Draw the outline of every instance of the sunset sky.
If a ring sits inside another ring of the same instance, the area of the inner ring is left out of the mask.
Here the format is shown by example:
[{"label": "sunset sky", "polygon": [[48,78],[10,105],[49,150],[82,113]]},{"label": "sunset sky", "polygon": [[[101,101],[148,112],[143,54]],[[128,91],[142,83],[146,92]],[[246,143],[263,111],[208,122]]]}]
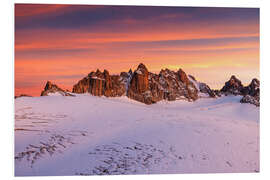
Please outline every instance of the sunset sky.
[{"label": "sunset sky", "polygon": [[255,77],[259,79],[259,8],[208,8],[174,7],[106,6],[66,5],[49,5],[15,4],[15,95],[24,94],[39,96],[48,79],[63,88],[71,90],[73,85],[89,73],[99,68],[100,70],[107,69],[112,74],[118,74],[122,71],[128,71],[130,67],[134,70],[141,62],[147,66],[148,70],[157,73],[163,68],[174,70],[181,68],[188,74],[192,74],[200,81],[205,82],[212,88],[220,89],[224,83],[234,74],[246,85]]}]

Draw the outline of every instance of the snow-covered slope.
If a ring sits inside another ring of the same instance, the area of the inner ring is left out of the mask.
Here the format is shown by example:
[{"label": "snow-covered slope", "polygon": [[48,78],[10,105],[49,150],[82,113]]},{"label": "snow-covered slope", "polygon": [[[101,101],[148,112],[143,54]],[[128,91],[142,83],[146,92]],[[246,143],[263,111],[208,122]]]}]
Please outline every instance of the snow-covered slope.
[{"label": "snow-covered slope", "polygon": [[218,98],[200,99],[194,102],[178,101],[170,102],[164,101],[151,105],[147,105],[131,100],[126,97],[114,98],[97,97],[86,94],[76,94],[76,97],[60,96],[26,97],[16,98],[15,103],[15,176],[36,175],[82,175],[105,174],[134,174],[165,173],[206,173],[229,172],[259,172],[259,108],[253,105],[238,103],[242,96],[229,96]]}]

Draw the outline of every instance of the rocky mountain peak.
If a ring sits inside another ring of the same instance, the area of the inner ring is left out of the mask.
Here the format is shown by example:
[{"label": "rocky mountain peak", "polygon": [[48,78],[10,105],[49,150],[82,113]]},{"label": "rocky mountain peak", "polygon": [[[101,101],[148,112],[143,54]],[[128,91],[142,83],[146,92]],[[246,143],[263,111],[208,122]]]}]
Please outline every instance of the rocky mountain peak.
[{"label": "rocky mountain peak", "polygon": [[243,103],[248,103],[253,104],[257,106],[260,106],[260,81],[258,79],[254,78],[248,86],[244,87],[242,92],[244,97],[242,98],[240,102]]},{"label": "rocky mountain peak", "polygon": [[133,73],[133,72],[130,68],[128,72],[131,76]]},{"label": "rocky mountain peak", "polygon": [[140,63],[135,72],[135,73],[140,74],[147,76],[148,74],[148,70],[144,64]]},{"label": "rocky mountain peak", "polygon": [[132,98],[134,94],[140,94],[144,93],[149,90],[149,89],[148,71],[145,65],[141,63],[138,67],[131,79],[128,92],[128,96]]},{"label": "rocky mountain peak", "polygon": [[96,71],[96,74],[101,74],[102,73],[98,68]]},{"label": "rocky mountain peak", "polygon": [[224,86],[220,91],[222,93],[226,95],[231,95],[229,94],[236,95],[241,95],[244,97],[239,101],[242,103],[248,103],[256,105],[256,106],[260,106],[260,82],[258,79],[254,78],[249,85],[244,87],[239,79],[238,80],[235,76],[231,76],[230,80],[226,82]]},{"label": "rocky mountain peak", "polygon": [[58,93],[63,96],[75,96],[71,94],[64,90],[60,88],[55,84],[51,83],[53,82],[47,81],[43,91],[41,92],[41,96],[48,96],[49,94]]},{"label": "rocky mountain peak", "polygon": [[260,81],[256,78],[252,79],[252,80],[249,86],[251,86],[255,88],[259,88],[260,86]]},{"label": "rocky mountain peak", "polygon": [[147,70],[146,66],[142,63],[140,63],[137,68],[138,69],[143,69]]},{"label": "rocky mountain peak", "polygon": [[95,96],[101,96],[112,97],[121,96],[125,94],[126,90],[125,84],[123,83],[123,79],[121,79],[119,75],[110,75],[109,71],[105,69],[102,73],[98,68],[96,72],[92,72],[88,74],[88,77],[86,77],[81,80],[76,84],[73,87],[73,91],[71,92],[78,93],[87,93],[87,92]]},{"label": "rocky mountain peak", "polygon": [[63,90],[57,86],[57,85],[52,83],[51,81],[47,81],[45,86],[44,89],[45,91],[54,89],[59,90]]},{"label": "rocky mountain peak", "polygon": [[109,71],[105,69],[104,70],[103,74],[105,75],[109,75]]},{"label": "rocky mountain peak", "polygon": [[[98,68],[95,72],[93,71],[73,86],[73,93],[89,93],[95,96],[100,96],[113,97],[126,95],[127,97],[146,104],[151,104],[163,100],[173,101],[174,100],[181,99],[189,101],[194,101],[200,97],[215,97],[220,96],[223,94],[227,95],[231,94],[236,95],[248,95],[252,97],[259,97],[259,80],[255,79],[252,80],[249,86],[243,87],[241,81],[233,74],[225,84],[221,90],[213,90],[205,83],[197,81],[195,77],[190,75],[188,76],[181,68],[176,71],[170,70],[166,68],[161,70],[158,75],[148,71],[147,67],[141,62],[133,73],[131,69],[127,72],[121,72],[120,75],[110,75],[109,71],[105,69],[102,73]],[[47,86],[52,88],[53,84],[49,82]],[[250,100],[250,97],[246,97],[243,102]]]},{"label": "rocky mountain peak", "polygon": [[[44,89],[45,91],[53,88],[53,84],[49,81],[47,81]],[[58,88],[55,84],[54,87]]]},{"label": "rocky mountain peak", "polygon": [[230,79],[228,80],[230,81],[227,81],[221,90],[221,92],[225,93],[225,95],[231,94],[236,95],[242,95],[243,87],[243,86],[240,80],[235,77],[237,76],[232,75]]},{"label": "rocky mountain peak", "polygon": [[240,80],[238,79],[237,79],[235,75],[232,75],[229,81],[228,81],[230,86],[238,87],[243,86]]},{"label": "rocky mountain peak", "polygon": [[174,78],[176,78],[177,74],[173,71],[170,70],[166,68],[164,69],[162,69],[159,74],[161,76],[165,77],[165,78],[170,76]]}]

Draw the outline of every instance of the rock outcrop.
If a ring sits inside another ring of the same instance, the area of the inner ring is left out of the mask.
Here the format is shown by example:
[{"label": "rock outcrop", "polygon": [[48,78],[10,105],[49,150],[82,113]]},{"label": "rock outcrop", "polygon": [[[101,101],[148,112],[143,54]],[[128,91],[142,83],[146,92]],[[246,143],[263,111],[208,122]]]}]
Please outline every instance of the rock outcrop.
[{"label": "rock outcrop", "polygon": [[210,88],[206,83],[200,83],[199,88],[200,88],[200,92],[203,93],[204,93],[209,95],[209,97],[216,97],[216,96],[215,92],[211,89]]},{"label": "rock outcrop", "polygon": [[[146,66],[141,63],[133,73],[131,69],[127,72],[121,72],[120,75],[110,75],[109,71],[105,70],[102,72],[98,69],[90,73],[85,77],[77,82],[73,87],[72,92],[75,93],[89,93],[95,96],[117,97],[122,96],[127,96],[127,97],[146,104],[152,104],[162,100],[174,101],[180,99],[190,101],[194,101],[202,97],[212,98],[219,97],[223,95],[242,95],[241,103],[250,103],[259,106],[260,102],[259,88],[260,84],[259,80],[253,79],[251,83],[248,86],[244,87],[239,79],[238,79],[233,75],[225,84],[221,90],[213,90],[205,83],[197,81],[194,76],[188,75],[180,68],[177,72],[167,69],[163,69],[157,74],[149,72]],[[40,96],[42,96],[57,92],[64,96],[74,96],[67,91],[65,91],[48,81]]]},{"label": "rock outcrop", "polygon": [[86,77],[85,77],[78,82],[78,83],[73,86],[73,90],[72,91],[73,93],[77,93],[82,94],[80,93],[85,93],[89,92],[90,80],[89,76],[88,76]]},{"label": "rock outcrop", "polygon": [[241,95],[244,97],[239,101],[242,103],[248,103],[253,104],[257,106],[260,106],[260,82],[258,79],[254,78],[248,86],[243,86],[240,80],[238,79],[234,76],[232,76],[229,81],[225,83],[225,86],[219,91],[223,94],[228,95]]},{"label": "rock outcrop", "polygon": [[150,104],[155,103],[162,100],[167,100],[172,101],[178,99],[182,99],[190,101],[195,101],[198,97],[198,91],[193,83],[189,79],[184,71],[180,69],[176,72],[167,69],[161,70],[159,74],[156,74],[149,72],[145,65],[141,63],[135,71],[129,70],[129,72],[121,72],[120,75],[110,75],[106,69],[103,73],[99,70],[89,73],[87,77],[84,78],[74,85],[72,92],[75,93],[89,93],[93,95],[98,96],[114,97],[126,95],[130,98],[135,100],[146,104]]},{"label": "rock outcrop", "polygon": [[240,80],[238,79],[233,75],[232,75],[229,81],[228,80],[220,91],[226,95],[242,95],[243,93],[243,88],[244,88]]},{"label": "rock outcrop", "polygon": [[151,104],[155,102],[152,100],[151,93],[149,90],[149,73],[145,65],[144,64],[140,64],[137,69],[134,73],[130,82],[129,88],[127,92],[127,96],[132,99],[142,102],[146,104]]},{"label": "rock outcrop", "polygon": [[253,104],[257,106],[260,106],[260,81],[258,79],[254,78],[249,85],[243,88],[243,93],[244,97],[239,101],[242,103],[248,103]]},{"label": "rock outcrop", "polygon": [[259,96],[254,96],[246,95],[239,101],[242,103],[247,103],[254,104],[256,106],[260,106],[260,100]]},{"label": "rock outcrop", "polygon": [[129,72],[121,72],[120,75],[120,80],[125,86],[126,91],[125,95],[127,95],[127,92],[129,88],[130,82],[132,78],[133,73],[131,69],[130,68]]},{"label": "rock outcrop", "polygon": [[110,75],[108,71],[104,69],[104,72],[102,72],[98,69],[96,70],[98,71],[89,73],[88,76],[79,81],[78,83],[73,86],[73,88],[72,92],[75,93],[85,93],[87,92],[95,96],[99,96],[114,97],[121,96],[125,94],[126,90],[125,82],[124,81],[125,79],[118,75]]},{"label": "rock outcrop", "polygon": [[221,97],[222,96],[222,92],[220,90],[216,89],[212,91],[214,92],[216,97]]},{"label": "rock outcrop", "polygon": [[258,79],[254,78],[248,86],[244,87],[242,91],[243,95],[246,95],[255,96],[259,93],[260,87],[260,81]]},{"label": "rock outcrop", "polygon": [[167,100],[172,101],[178,99],[183,99],[191,101],[197,100],[198,96],[198,92],[196,88],[192,82],[188,78],[185,72],[181,68],[176,72],[169,70],[170,69],[161,70],[159,74],[155,74],[148,71],[144,64],[140,64],[137,69],[134,73],[131,80],[127,95],[130,98],[144,103],[149,104],[155,103],[161,100]]},{"label": "rock outcrop", "polygon": [[41,92],[41,96],[47,96],[51,94],[57,93],[63,96],[75,96],[72,94],[67,92],[60,88],[56,85],[52,83],[49,81],[48,80],[44,88],[45,89]]}]

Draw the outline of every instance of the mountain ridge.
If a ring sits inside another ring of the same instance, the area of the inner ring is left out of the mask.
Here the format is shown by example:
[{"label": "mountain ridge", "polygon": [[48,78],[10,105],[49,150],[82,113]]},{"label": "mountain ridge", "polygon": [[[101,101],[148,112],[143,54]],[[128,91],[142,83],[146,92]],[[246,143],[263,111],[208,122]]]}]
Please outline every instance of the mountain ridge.
[{"label": "mountain ridge", "polygon": [[[141,62],[133,73],[131,69],[127,72],[122,72],[116,75],[110,75],[109,70],[104,69],[103,73],[98,69],[89,73],[86,77],[83,78],[73,85],[72,93],[89,93],[95,96],[115,97],[126,96],[131,99],[147,104],[153,104],[159,101],[164,100],[171,101],[178,100],[195,101],[200,98],[216,98],[225,95],[239,95],[243,96],[240,102],[253,104],[260,107],[260,82],[258,79],[254,78],[248,86],[243,86],[240,80],[233,74],[220,90],[211,89],[206,83],[197,81],[195,77],[191,75],[187,75],[181,68],[177,71],[167,69],[161,69],[159,73],[155,73],[149,72],[146,66]],[[62,89],[48,81],[41,95],[41,96],[45,96],[49,93],[54,93],[59,91],[61,95],[68,96],[72,96],[72,94]],[[48,82],[50,86],[48,88]]]}]

